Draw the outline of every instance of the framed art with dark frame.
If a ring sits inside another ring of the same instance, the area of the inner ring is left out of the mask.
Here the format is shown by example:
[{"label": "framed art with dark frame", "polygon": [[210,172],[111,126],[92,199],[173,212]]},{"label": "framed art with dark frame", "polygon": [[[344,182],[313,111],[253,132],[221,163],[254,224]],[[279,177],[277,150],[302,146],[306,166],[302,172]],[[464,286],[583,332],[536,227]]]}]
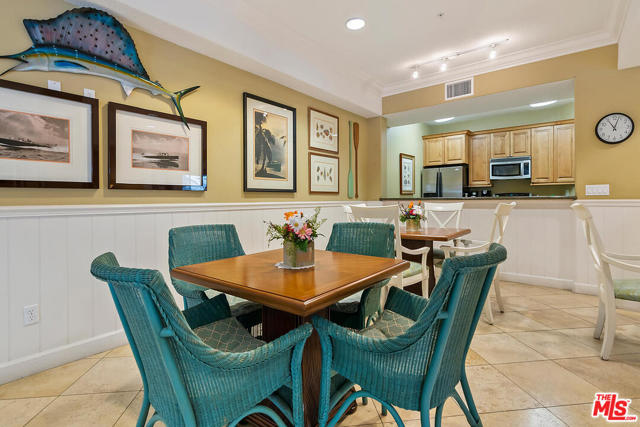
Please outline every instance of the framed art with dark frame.
[{"label": "framed art with dark frame", "polygon": [[0,187],[64,188],[80,188],[95,189],[99,188],[99,106],[98,100],[77,95],[0,79]]},{"label": "framed art with dark frame", "polygon": [[414,194],[415,190],[415,157],[408,154],[400,153],[399,158],[400,192],[400,194],[405,195],[410,195]]},{"label": "framed art with dark frame", "polygon": [[339,149],[339,117],[313,108],[309,106],[308,110],[309,124],[308,122],[309,137],[309,149],[338,155]]},{"label": "framed art with dark frame", "polygon": [[110,102],[108,106],[108,180],[110,189],[133,189],[205,191],[207,187],[207,171],[206,167],[207,151],[207,122],[186,117],[189,128],[184,125],[180,116],[148,110],[136,107]]},{"label": "framed art with dark frame", "polygon": [[339,157],[337,156],[309,152],[309,193],[339,193]]},{"label": "framed art with dark frame", "polygon": [[244,146],[243,157],[243,180],[245,192],[296,192],[297,185],[296,178],[296,109],[292,107],[244,92],[243,97],[244,117],[243,136]]}]

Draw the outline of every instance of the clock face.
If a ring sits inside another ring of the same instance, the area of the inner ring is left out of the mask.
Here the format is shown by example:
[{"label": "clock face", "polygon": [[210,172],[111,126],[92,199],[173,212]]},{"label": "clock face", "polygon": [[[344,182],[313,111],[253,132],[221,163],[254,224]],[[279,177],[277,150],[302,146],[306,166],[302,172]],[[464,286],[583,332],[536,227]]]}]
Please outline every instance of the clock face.
[{"label": "clock face", "polygon": [[609,144],[615,144],[623,142],[630,137],[634,129],[634,122],[630,117],[622,113],[613,113],[603,117],[596,125],[596,136],[602,141]]}]

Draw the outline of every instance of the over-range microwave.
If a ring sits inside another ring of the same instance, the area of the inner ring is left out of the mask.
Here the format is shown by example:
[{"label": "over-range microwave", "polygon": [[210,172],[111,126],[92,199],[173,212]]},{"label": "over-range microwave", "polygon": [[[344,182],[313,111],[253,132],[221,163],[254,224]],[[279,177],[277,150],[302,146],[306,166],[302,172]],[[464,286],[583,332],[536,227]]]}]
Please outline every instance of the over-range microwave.
[{"label": "over-range microwave", "polygon": [[497,158],[490,160],[490,179],[493,180],[522,179],[531,179],[531,156],[526,156],[524,157],[519,157]]}]

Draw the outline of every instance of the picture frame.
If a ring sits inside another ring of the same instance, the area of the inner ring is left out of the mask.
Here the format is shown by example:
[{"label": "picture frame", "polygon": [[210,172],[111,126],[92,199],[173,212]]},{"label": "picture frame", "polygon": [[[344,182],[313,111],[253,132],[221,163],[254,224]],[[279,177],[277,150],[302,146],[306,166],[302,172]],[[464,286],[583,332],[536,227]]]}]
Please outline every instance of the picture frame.
[{"label": "picture frame", "polygon": [[308,123],[309,149],[334,154],[339,154],[339,117],[316,109],[308,106]]},{"label": "picture frame", "polygon": [[73,94],[0,79],[0,187],[39,188],[74,188],[95,189],[99,188],[99,100]]},{"label": "picture frame", "polygon": [[415,192],[415,157],[411,155],[403,153],[399,153],[399,166],[400,188],[400,195],[413,195]]},{"label": "picture frame", "polygon": [[108,189],[207,191],[207,121],[185,118],[189,128],[184,125],[180,116],[149,110],[119,103],[109,102],[108,107]]},{"label": "picture frame", "polygon": [[309,192],[313,194],[316,193],[339,193],[339,157],[337,156],[318,153],[309,152]]},{"label": "picture frame", "polygon": [[297,192],[296,128],[296,109],[280,103],[245,92],[243,96],[243,183],[245,192]]}]

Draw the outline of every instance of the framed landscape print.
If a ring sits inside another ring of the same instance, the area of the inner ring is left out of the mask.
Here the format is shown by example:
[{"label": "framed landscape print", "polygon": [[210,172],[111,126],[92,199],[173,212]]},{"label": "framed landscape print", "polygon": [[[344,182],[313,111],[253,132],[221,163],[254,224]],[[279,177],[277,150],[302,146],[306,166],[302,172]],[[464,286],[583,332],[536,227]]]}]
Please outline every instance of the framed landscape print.
[{"label": "framed landscape print", "polygon": [[400,153],[400,194],[405,195],[410,195],[414,194],[415,190],[415,174],[414,169],[415,163],[414,156],[402,153]]},{"label": "framed landscape print", "polygon": [[108,110],[109,189],[144,189],[205,191],[207,186],[206,162],[207,122],[188,118],[189,129],[183,123],[179,116],[168,114],[110,102]]},{"label": "framed landscape print", "polygon": [[333,153],[338,153],[339,149],[338,139],[339,135],[339,117],[309,107],[308,111],[309,121],[309,148],[311,149]]},{"label": "framed landscape print", "polygon": [[243,96],[244,115],[244,191],[249,192],[269,191],[274,192],[296,192],[296,109],[291,107],[244,92]]},{"label": "framed landscape print", "polygon": [[81,96],[4,80],[0,80],[0,187],[79,188],[95,189],[99,187],[98,144],[99,139],[98,100]]},{"label": "framed landscape print", "polygon": [[337,156],[309,153],[309,183],[310,193],[339,193],[339,159]]}]

